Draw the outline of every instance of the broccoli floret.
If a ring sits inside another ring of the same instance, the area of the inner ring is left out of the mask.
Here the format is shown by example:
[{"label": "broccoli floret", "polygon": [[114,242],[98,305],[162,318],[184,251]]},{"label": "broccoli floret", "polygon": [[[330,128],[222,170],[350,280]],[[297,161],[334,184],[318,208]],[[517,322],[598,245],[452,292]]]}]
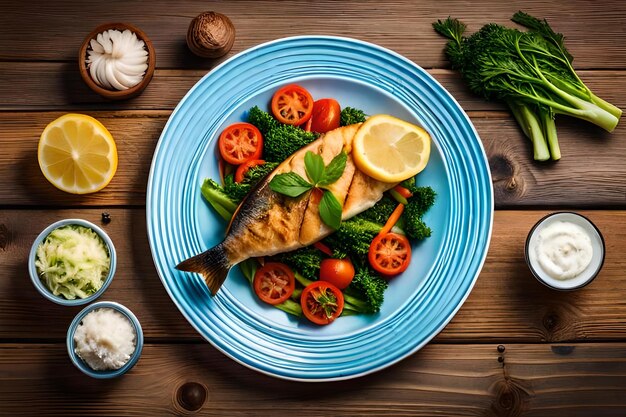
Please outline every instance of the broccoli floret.
[{"label": "broccoli floret", "polygon": [[383,196],[374,206],[359,214],[358,217],[360,217],[382,225],[384,225],[387,221],[398,204],[391,198],[387,196]]},{"label": "broccoli floret", "polygon": [[273,129],[280,125],[278,121],[269,113],[262,110],[256,105],[249,110],[248,115],[248,122],[257,127],[263,136],[264,137]]},{"label": "broccoli floret", "polygon": [[369,313],[374,313],[379,312],[384,300],[384,293],[388,286],[388,282],[382,278],[374,271],[370,268],[363,265],[355,264],[356,273],[350,285],[345,291],[348,296],[353,295],[364,300],[364,303],[358,303],[358,312]]},{"label": "broccoli floret", "polygon": [[340,227],[335,233],[324,239],[324,243],[333,249],[333,256],[339,258],[343,258],[350,255],[361,256],[366,255],[369,251],[370,245],[373,239],[382,229],[382,225],[358,216],[355,217],[346,221],[342,222]]},{"label": "broccoli floret", "polygon": [[322,261],[323,257],[322,253],[318,250],[312,247],[305,247],[294,251],[280,254],[273,257],[275,261],[284,263],[288,265],[296,272],[300,273],[305,278],[313,281],[318,279],[321,261]]},{"label": "broccoli floret", "polygon": [[417,206],[417,210],[420,216],[427,212],[433,205],[435,201],[436,196],[436,192],[430,187],[418,187],[414,186],[411,190],[414,195],[408,199],[409,205],[413,204],[413,205]]},{"label": "broccoli floret", "polygon": [[311,132],[307,132],[298,127],[290,125],[281,125],[269,131],[265,137],[264,146],[264,160],[271,162],[282,162],[299,149],[307,145],[316,139],[317,135]]},{"label": "broccoli floret", "polygon": [[278,163],[270,162],[264,164],[253,166],[244,175],[243,181],[240,183],[236,183],[232,174],[225,177],[224,180],[224,191],[230,198],[238,203],[242,201],[243,199],[255,185],[272,171],[275,169]]},{"label": "broccoli floret", "polygon": [[252,185],[252,186],[256,185],[259,181],[263,179],[278,166],[278,162],[266,162],[266,163],[254,166],[248,169],[248,171],[244,174],[243,183]]},{"label": "broccoli floret", "polygon": [[234,181],[234,177],[231,173],[231,175],[227,175],[224,179],[224,191],[232,200],[237,202],[237,204],[240,203],[248,192],[250,188],[249,186],[242,183],[237,183]]},{"label": "broccoli floret", "polygon": [[201,192],[203,196],[210,204],[214,209],[223,219],[229,222],[238,205],[238,201],[233,200],[218,183],[211,179],[205,179],[201,187]]},{"label": "broccoli floret", "polygon": [[414,182],[407,182],[402,184],[414,194],[409,199],[400,220],[401,227],[409,239],[421,240],[431,236],[432,231],[424,222],[422,217],[434,203],[436,195],[435,191],[430,187],[417,187]]},{"label": "broccoli floret", "polygon": [[352,124],[361,123],[365,121],[366,117],[365,113],[361,110],[350,107],[346,107],[341,110],[340,117],[340,126],[347,126]]},{"label": "broccoli floret", "polygon": [[422,219],[422,213],[420,205],[414,202],[410,202],[405,208],[402,217],[403,222],[402,225],[403,230],[408,238],[412,239],[421,240],[431,236],[431,229],[426,225]]}]

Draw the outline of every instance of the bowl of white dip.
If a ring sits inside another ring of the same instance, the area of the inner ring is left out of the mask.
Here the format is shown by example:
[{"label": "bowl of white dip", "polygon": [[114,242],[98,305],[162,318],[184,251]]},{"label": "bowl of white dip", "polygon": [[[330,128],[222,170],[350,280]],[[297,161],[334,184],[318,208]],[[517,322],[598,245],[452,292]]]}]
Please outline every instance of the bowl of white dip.
[{"label": "bowl of white dip", "polygon": [[102,301],[91,304],[83,309],[74,319],[68,329],[66,341],[68,353],[74,365],[84,373],[94,378],[101,379],[113,378],[123,375],[134,366],[140,357],[143,345],[143,333],[139,322],[135,315],[126,307],[116,302]]},{"label": "bowl of white dip", "polygon": [[590,283],[597,275],[601,269],[605,258],[605,246],[603,237],[598,228],[586,217],[574,212],[557,212],[541,218],[530,231],[526,241],[525,250],[526,261],[533,275],[543,284],[553,289],[560,290],[572,290],[581,288]]}]

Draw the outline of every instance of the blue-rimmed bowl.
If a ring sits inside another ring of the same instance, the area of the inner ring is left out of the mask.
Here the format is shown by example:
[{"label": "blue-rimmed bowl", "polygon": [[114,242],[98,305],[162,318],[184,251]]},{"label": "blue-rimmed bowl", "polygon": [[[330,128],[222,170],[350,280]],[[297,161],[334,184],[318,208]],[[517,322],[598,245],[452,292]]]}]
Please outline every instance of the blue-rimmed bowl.
[{"label": "blue-rimmed bowl", "polygon": [[[100,228],[91,222],[81,219],[65,219],[56,222],[50,225],[41,232],[35,240],[31,248],[29,256],[28,265],[30,277],[33,284],[40,294],[49,300],[60,305],[71,306],[83,305],[92,302],[102,295],[108,287],[113,279],[116,268],[116,252],[112,241],[106,233]],[[62,296],[55,295],[51,292],[40,278],[35,265],[37,248],[52,231],[56,229],[68,225],[77,225],[92,229],[104,242],[108,249],[110,260],[110,266],[108,275],[105,278],[101,288],[98,291],[86,298],[67,299]]]},{"label": "blue-rimmed bowl", "polygon": [[[118,303],[109,301],[101,301],[92,304],[86,307],[75,316],[68,329],[66,341],[67,349],[70,358],[73,364],[82,372],[91,377],[98,379],[108,379],[118,377],[124,374],[132,368],[138,361],[142,351],[144,341],[142,328],[136,316],[126,307]],[[120,369],[99,371],[94,370],[85,362],[81,359],[75,351],[75,346],[74,335],[78,326],[86,315],[95,310],[103,308],[109,308],[117,311],[126,317],[134,328],[136,337],[135,342],[135,349],[129,360]]]}]

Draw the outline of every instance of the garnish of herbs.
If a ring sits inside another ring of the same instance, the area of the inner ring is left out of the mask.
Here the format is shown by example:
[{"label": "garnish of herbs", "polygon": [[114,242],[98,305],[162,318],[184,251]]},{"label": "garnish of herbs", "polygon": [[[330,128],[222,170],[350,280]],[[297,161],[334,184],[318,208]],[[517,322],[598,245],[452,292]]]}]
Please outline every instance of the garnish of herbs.
[{"label": "garnish of herbs", "polygon": [[322,220],[325,224],[334,229],[338,229],[341,223],[342,209],[342,205],[328,188],[332,184],[342,176],[345,169],[347,158],[347,154],[343,151],[337,155],[325,166],[322,156],[311,151],[307,151],[304,158],[305,166],[305,170],[308,180],[294,172],[279,174],[273,177],[269,184],[270,188],[276,192],[291,197],[298,197],[311,190],[318,189],[323,191],[322,197],[319,204],[319,213]]}]

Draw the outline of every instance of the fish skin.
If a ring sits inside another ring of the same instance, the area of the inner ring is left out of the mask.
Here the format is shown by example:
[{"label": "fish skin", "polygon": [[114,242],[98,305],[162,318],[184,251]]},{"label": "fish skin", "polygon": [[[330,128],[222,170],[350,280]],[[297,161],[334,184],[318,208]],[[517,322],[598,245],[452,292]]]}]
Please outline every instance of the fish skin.
[{"label": "fish skin", "polygon": [[216,294],[226,278],[229,270],[235,265],[249,258],[268,256],[291,251],[315,243],[334,231],[322,221],[319,215],[319,198],[315,198],[316,192],[308,192],[302,196],[293,198],[271,191],[269,184],[273,177],[281,173],[294,172],[307,179],[303,157],[309,150],[321,155],[326,165],[343,150],[347,153],[346,169],[340,178],[328,187],[343,206],[342,220],[345,220],[371,207],[382,198],[384,192],[394,187],[397,183],[386,183],[375,180],[357,169],[352,158],[352,141],[361,124],[357,124],[338,128],[329,132],[296,152],[283,162],[254,188],[245,198],[234,215],[223,242],[204,252],[182,262],[175,267],[180,270],[202,274],[212,294]]}]

